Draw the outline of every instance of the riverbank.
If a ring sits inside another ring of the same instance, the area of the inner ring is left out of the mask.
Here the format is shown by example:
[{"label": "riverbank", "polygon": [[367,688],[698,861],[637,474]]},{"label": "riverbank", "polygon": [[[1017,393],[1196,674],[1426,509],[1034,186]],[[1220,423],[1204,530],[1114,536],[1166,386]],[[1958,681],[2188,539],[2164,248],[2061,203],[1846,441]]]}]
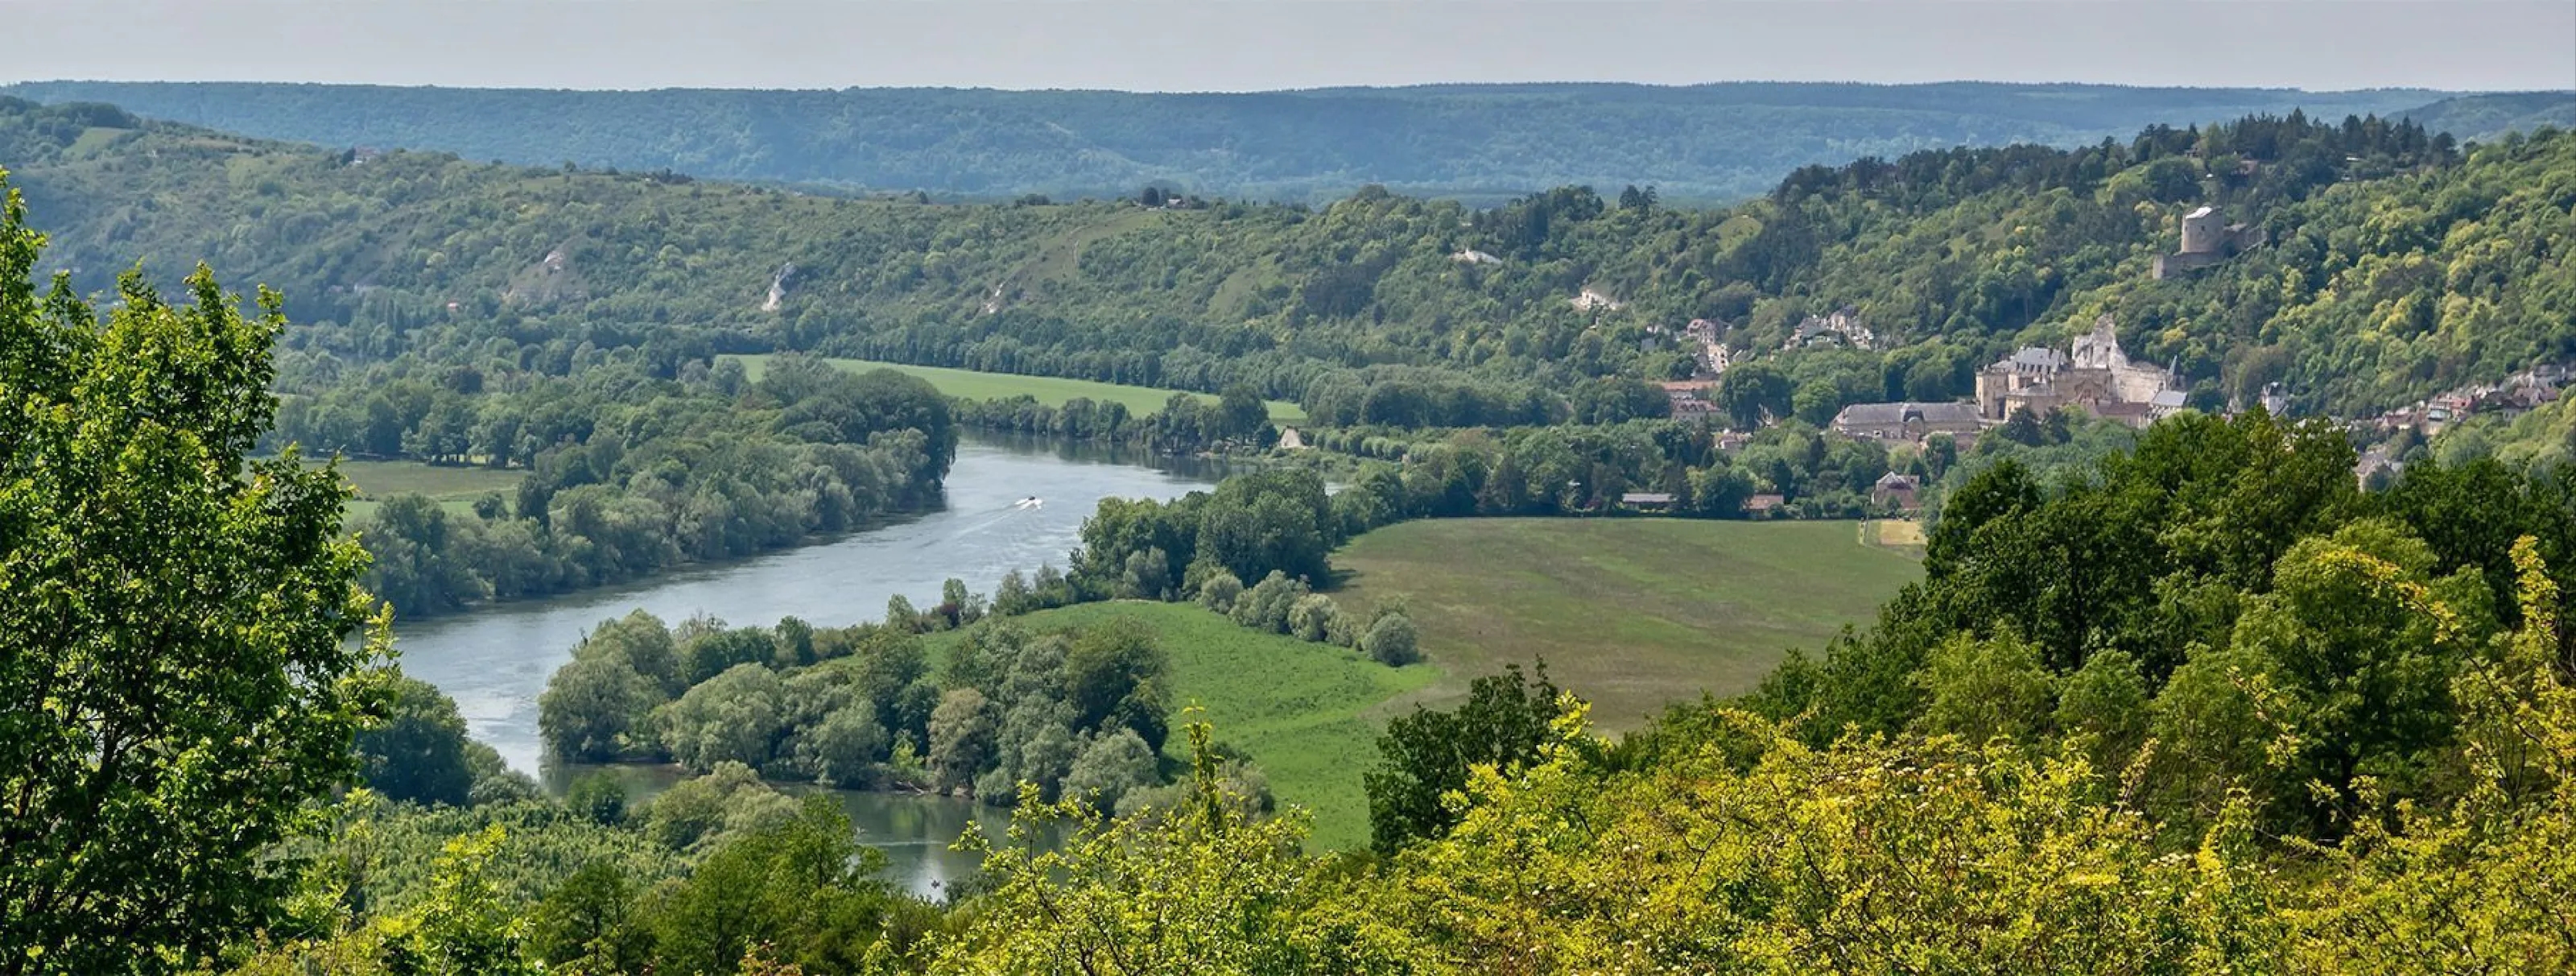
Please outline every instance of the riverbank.
[{"label": "riverbank", "polygon": [[[823,627],[881,619],[889,597],[934,598],[949,577],[986,592],[1006,571],[1065,564],[1066,554],[1079,545],[1079,528],[1103,497],[1171,499],[1213,486],[1224,469],[1192,461],[1108,451],[1100,447],[976,433],[962,440],[944,492],[944,507],[812,544],[724,562],[685,564],[643,580],[534,600],[482,604],[464,612],[396,623],[396,647],[405,671],[432,683],[456,700],[472,736],[495,747],[514,768],[534,772],[540,767],[536,698],[582,637],[599,623],[641,608],[674,624],[701,614],[740,624],[768,625],[790,615]],[[1031,495],[1042,504],[1020,506]]]}]

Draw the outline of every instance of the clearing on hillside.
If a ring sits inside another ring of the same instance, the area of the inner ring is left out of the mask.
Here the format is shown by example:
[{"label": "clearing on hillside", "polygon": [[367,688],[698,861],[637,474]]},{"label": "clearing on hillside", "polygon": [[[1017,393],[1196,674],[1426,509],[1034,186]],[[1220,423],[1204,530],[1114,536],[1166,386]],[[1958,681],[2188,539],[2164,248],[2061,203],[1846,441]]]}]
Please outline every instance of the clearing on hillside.
[{"label": "clearing on hillside", "polygon": [[[1218,741],[1242,748],[1265,773],[1278,802],[1302,804],[1314,813],[1314,849],[1359,849],[1368,844],[1368,814],[1360,773],[1375,761],[1375,740],[1391,710],[1382,706],[1395,698],[1430,685],[1437,675],[1429,665],[1387,668],[1348,649],[1242,628],[1226,617],[1189,604],[1125,601],[1065,607],[1002,620],[1040,633],[1091,626],[1109,618],[1136,619],[1154,630],[1171,659],[1175,732],[1164,752],[1175,759],[1186,759],[1186,739],[1178,733],[1181,707],[1200,706]],[[943,660],[954,632],[932,637],[935,654]]]},{"label": "clearing on hillside", "polygon": [[1867,625],[1880,604],[1922,574],[1906,555],[1859,544],[1855,522],[1733,522],[1666,519],[1423,519],[1365,533],[1331,558],[1343,577],[1334,595],[1350,612],[1364,612],[1396,594],[1408,599],[1425,653],[1446,675],[1420,698],[1435,706],[1462,695],[1470,678],[1544,658],[1555,682],[1593,702],[1597,725],[1627,730],[1672,701],[1749,691],[1792,647],[1814,651],[1845,625]]},{"label": "clearing on hillside", "polygon": [[[1048,406],[1058,406],[1078,396],[1097,402],[1119,402],[1137,417],[1159,411],[1174,393],[1184,391],[1065,378],[988,372],[854,359],[824,359],[837,368],[856,372],[881,368],[897,370],[927,380],[943,395],[970,400],[1004,399],[1025,394]],[[1294,403],[1272,400],[1265,402],[1273,423],[1303,423],[1306,418],[1303,409]],[[742,361],[748,378],[757,383],[769,357],[762,354],[729,354],[718,358]],[[1202,393],[1190,394],[1212,404],[1218,397]]]},{"label": "clearing on hillside", "polygon": [[358,491],[347,507],[346,519],[353,524],[369,515],[383,499],[396,494],[416,493],[428,496],[452,514],[471,514],[473,501],[489,494],[498,494],[507,499],[513,497],[524,471],[470,466],[432,465],[414,461],[345,459],[340,462],[340,472]]}]

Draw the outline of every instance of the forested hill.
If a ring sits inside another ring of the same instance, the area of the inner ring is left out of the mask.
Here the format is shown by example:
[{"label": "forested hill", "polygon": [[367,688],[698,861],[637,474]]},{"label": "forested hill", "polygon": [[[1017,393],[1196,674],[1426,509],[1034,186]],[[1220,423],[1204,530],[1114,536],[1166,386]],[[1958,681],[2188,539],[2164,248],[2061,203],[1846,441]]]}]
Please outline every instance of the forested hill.
[{"label": "forested hill", "polygon": [[[778,349],[1217,391],[1239,381],[1332,422],[1505,425],[1565,416],[1544,404],[1603,378],[1668,379],[1692,368],[1679,326],[1708,318],[1736,350],[1787,376],[1766,410],[1826,417],[1845,402],[1966,397],[1977,368],[2026,341],[2060,345],[2108,311],[2131,357],[2176,365],[2204,405],[2283,382],[2299,409],[2350,414],[2576,354],[2576,138],[2554,129],[2469,150],[2408,123],[2261,118],[2196,131],[2160,128],[2070,151],[2033,146],[1935,151],[1798,171],[1765,197],[1723,210],[1668,207],[1646,193],[1560,188],[1484,211],[1370,189],[1322,208],[1204,201],[954,205],[822,197],[669,176],[488,165],[430,153],[361,154],[244,139],[87,106],[47,107],[0,98],[0,152],[56,241],[48,259],[93,292],[138,260],[167,280],[201,256],[228,280],[269,283],[289,295],[289,356],[364,361],[495,338],[604,347],[647,345],[663,365],[712,352]],[[2207,203],[2265,232],[2270,243],[2201,273],[2151,281],[2155,255],[2175,249],[2181,215]],[[1847,307],[1878,336],[1877,349],[1782,348],[1804,317]]]},{"label": "forested hill", "polygon": [[2510,132],[2530,132],[2544,126],[2563,128],[2576,127],[2576,90],[2468,95],[2439,101],[2404,113],[2404,117],[2433,131],[2448,132],[2460,138],[2488,141]]},{"label": "forested hill", "polygon": [[1224,94],[896,89],[825,91],[676,90],[625,92],[411,88],[277,84],[40,82],[0,89],[38,102],[91,101],[117,104],[143,115],[262,137],[338,146],[451,151],[468,159],[682,172],[693,176],[979,196],[1131,194],[1149,182],[1195,194],[1320,202],[1375,183],[1404,193],[1491,202],[1556,185],[1656,185],[1668,199],[1731,200],[1761,193],[1794,167],[1960,145],[2084,145],[2158,123],[2182,125],[2302,108],[2318,117],[2399,113],[2442,97],[2421,89],[2318,93],[2279,89],[2160,89],[2076,85],[1735,83],[1685,87],[1597,84],[1471,85]]}]

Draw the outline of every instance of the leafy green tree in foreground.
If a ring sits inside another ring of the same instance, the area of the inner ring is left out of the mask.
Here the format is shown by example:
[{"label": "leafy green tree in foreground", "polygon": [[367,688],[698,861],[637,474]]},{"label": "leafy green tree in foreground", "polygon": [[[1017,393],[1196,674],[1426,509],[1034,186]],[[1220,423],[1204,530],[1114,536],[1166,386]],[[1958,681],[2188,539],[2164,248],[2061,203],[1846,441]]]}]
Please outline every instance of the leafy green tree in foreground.
[{"label": "leafy green tree in foreground", "polygon": [[0,974],[153,972],[173,968],[269,921],[294,882],[294,864],[269,856],[298,827],[303,802],[351,780],[353,735],[384,707],[378,660],[387,650],[388,626],[356,583],[367,557],[340,529],[345,490],[335,469],[306,469],[294,457],[247,463],[244,456],[272,418],[270,343],[283,325],[275,294],[263,292],[259,317],[244,317],[202,267],[189,281],[193,304],[172,307],[132,274],[103,321],[61,281],[41,299],[31,279],[44,239],[23,226],[23,204],[12,190],[0,212]]},{"label": "leafy green tree in foreground", "polygon": [[1565,706],[1560,690],[1550,681],[1541,662],[1533,685],[1514,664],[1502,674],[1479,677],[1471,683],[1469,700],[1452,712],[1423,710],[1392,720],[1378,742],[1379,762],[1362,776],[1369,799],[1373,849],[1388,857],[1416,841],[1443,836],[1460,816],[1444,803],[1444,796],[1464,789],[1475,766],[1494,766],[1508,774],[1536,762]]}]

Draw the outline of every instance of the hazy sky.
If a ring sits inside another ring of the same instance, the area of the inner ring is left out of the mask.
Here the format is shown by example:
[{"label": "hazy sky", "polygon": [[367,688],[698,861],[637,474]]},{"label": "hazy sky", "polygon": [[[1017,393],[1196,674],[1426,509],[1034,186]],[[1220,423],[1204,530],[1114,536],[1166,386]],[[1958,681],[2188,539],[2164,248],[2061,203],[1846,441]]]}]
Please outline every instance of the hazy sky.
[{"label": "hazy sky", "polygon": [[939,86],[1223,90],[1456,81],[1599,80],[1681,83],[1733,80],[1933,81],[1958,79],[2338,88],[2406,86],[2458,89],[2576,88],[2576,0],[1665,0],[1196,0],[1192,2],[943,0],[0,0],[0,81],[50,79],[314,81],[577,88]]}]

